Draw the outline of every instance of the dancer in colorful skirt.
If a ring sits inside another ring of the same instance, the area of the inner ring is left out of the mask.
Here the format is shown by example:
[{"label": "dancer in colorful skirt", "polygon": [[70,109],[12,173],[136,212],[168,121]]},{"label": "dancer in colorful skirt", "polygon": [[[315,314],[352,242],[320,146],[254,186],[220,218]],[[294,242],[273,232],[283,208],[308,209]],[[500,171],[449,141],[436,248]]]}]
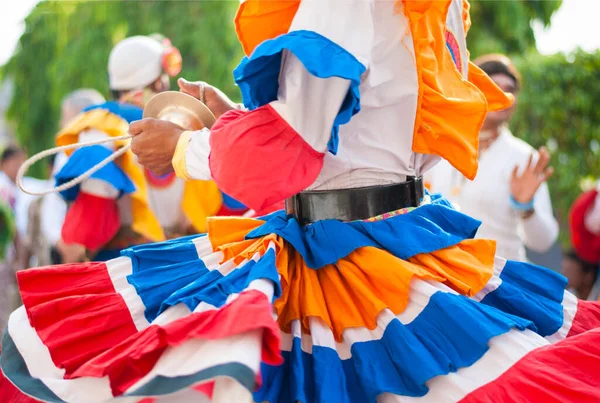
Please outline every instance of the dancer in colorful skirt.
[{"label": "dancer in colorful skirt", "polygon": [[174,124],[148,119],[129,126],[139,161],[153,170],[171,165],[171,158],[157,158],[156,146],[173,152],[176,169],[195,179],[214,179],[223,191],[255,210],[287,198],[287,210],[257,219],[219,217],[208,221],[208,234],[126,249],[121,258],[105,262],[27,270],[18,276],[25,306],[12,314],[3,342],[2,369],[9,380],[27,394],[48,402],[136,401],[150,396],[164,403],[186,401],[319,403],[342,402],[591,402],[600,399],[600,306],[596,303],[578,301],[564,289],[567,280],[552,271],[495,256],[495,241],[473,238],[480,223],[452,209],[446,200],[425,194],[420,176],[440,158],[445,158],[470,179],[476,174],[478,132],[488,110],[504,109],[512,101],[469,61],[464,38],[469,25],[468,3],[463,0],[427,1],[249,1],[242,3],[236,18],[237,32],[247,55],[234,72],[247,110],[222,108],[229,100],[205,85],[206,103],[219,118],[212,129],[187,134]]},{"label": "dancer in colorful skirt", "polygon": [[[185,181],[177,178],[175,174],[157,175],[139,165],[130,151],[94,174],[80,186],[61,193],[67,200],[73,202],[66,218],[62,233],[64,243],[83,245],[94,260],[105,260],[118,256],[121,249],[137,244],[206,231],[206,218],[218,213],[224,203],[222,195],[213,181]],[[148,99],[155,94],[169,89],[169,77],[177,74],[181,67],[181,54],[166,40],[158,37],[136,36],[124,40],[115,46],[110,55],[108,67],[110,87],[115,100],[89,107],[66,126],[58,135],[57,144],[63,145],[125,135],[128,129],[128,123],[142,118],[143,108]],[[57,183],[62,184],[80,175],[113,152],[115,147],[121,147],[126,143],[122,142],[82,148],[73,152],[67,164],[57,175]]]}]

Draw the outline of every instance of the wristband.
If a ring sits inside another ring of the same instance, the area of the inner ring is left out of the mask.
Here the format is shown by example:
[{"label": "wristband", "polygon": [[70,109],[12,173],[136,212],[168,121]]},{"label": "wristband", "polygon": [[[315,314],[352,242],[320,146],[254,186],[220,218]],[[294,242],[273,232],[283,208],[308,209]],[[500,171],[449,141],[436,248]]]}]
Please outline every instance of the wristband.
[{"label": "wristband", "polygon": [[511,194],[510,199],[510,204],[512,209],[522,212],[526,212],[534,210],[534,199],[527,203],[521,203],[514,199],[514,198]]}]

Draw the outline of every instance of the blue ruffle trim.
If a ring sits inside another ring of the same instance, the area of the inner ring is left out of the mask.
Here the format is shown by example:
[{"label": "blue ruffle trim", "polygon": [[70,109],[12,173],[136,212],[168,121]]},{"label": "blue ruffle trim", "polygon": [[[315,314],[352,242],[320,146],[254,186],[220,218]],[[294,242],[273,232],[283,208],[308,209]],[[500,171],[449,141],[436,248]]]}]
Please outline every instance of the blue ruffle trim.
[{"label": "blue ruffle trim", "polygon": [[508,261],[500,275],[502,282],[498,288],[484,297],[481,303],[497,308],[505,312],[530,320],[535,323],[539,334],[545,337],[555,333],[563,326],[564,316],[562,302],[567,284],[567,280],[564,276],[545,268],[524,262]]},{"label": "blue ruffle trim", "polygon": [[192,312],[202,301],[218,307],[224,305],[229,295],[243,291],[254,279],[270,279],[275,286],[274,298],[281,296],[281,288],[275,262],[275,252],[269,249],[258,262],[250,261],[243,266],[236,269],[225,277],[217,270],[209,271],[202,260],[198,258],[196,247],[192,241],[197,235],[153,244],[136,246],[125,250],[120,253],[132,260],[132,272],[127,281],[134,286],[146,309],[145,316],[149,322],[154,320],[158,315],[171,306],[184,303]]},{"label": "blue ruffle trim", "polygon": [[423,396],[429,391],[425,383],[436,376],[447,374],[472,365],[489,349],[488,343],[491,338],[505,333],[514,328],[519,330],[536,329],[531,322],[502,312],[459,295],[437,292],[431,298],[428,304],[415,320],[405,326],[397,319],[389,323],[381,339],[354,343],[351,349],[352,358],[341,360],[335,350],[327,347],[312,346],[312,354],[302,351],[299,337],[294,339],[291,352],[283,352],[285,363],[281,366],[262,365],[263,387],[254,394],[255,401],[266,401],[270,403],[299,402],[322,402],[375,403],[378,395],[385,392],[407,396]]},{"label": "blue ruffle trim", "polygon": [[433,195],[431,204],[422,206],[409,213],[374,222],[365,222],[361,221],[346,223],[335,220],[325,220],[306,226],[300,226],[296,219],[281,212],[271,215],[267,222],[247,235],[248,239],[259,238],[274,233],[285,239],[300,253],[309,267],[317,269],[336,262],[360,247],[372,246],[385,250],[402,259],[406,259],[421,253],[429,253],[455,245],[466,239],[473,238],[481,222],[453,209],[447,200]]},{"label": "blue ruffle trim", "polygon": [[245,57],[234,71],[234,79],[240,88],[244,104],[248,109],[252,110],[276,100],[278,93],[282,51],[287,50],[293,53],[303,64],[306,69],[313,75],[320,78],[339,77],[351,81],[350,89],[334,122],[328,148],[332,154],[336,154],[338,145],[338,130],[339,126],[348,122],[360,109],[360,94],[359,90],[360,76],[365,72],[365,66],[352,55],[340,46],[323,36],[311,31],[299,30],[262,42],[249,57]]},{"label": "blue ruffle trim", "polygon": [[82,111],[85,112],[97,109],[104,109],[115,115],[119,116],[125,120],[129,123],[134,121],[141,120],[143,116],[143,109],[140,108],[131,104],[119,103],[112,101],[108,101],[108,102],[101,104],[88,107]]},{"label": "blue ruffle trim", "polygon": [[[79,149],[74,152],[56,176],[56,185],[58,186],[71,180],[79,176],[112,154],[111,150],[100,145],[96,145]],[[108,182],[118,190],[121,195],[135,192],[135,186],[125,173],[113,162],[111,162],[90,176],[92,178],[102,180]],[[61,193],[62,197],[68,201],[74,200],[79,192],[80,187],[76,186]]]}]

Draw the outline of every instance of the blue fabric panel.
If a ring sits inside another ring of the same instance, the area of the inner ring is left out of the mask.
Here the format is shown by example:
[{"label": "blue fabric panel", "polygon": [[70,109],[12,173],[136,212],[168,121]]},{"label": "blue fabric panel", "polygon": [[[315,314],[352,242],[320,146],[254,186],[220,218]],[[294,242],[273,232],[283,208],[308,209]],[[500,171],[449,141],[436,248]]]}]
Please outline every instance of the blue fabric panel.
[{"label": "blue fabric panel", "polygon": [[[112,154],[113,152],[109,149],[100,145],[95,145],[82,148],[75,151],[56,175],[56,186],[59,186],[79,176]],[[108,182],[118,190],[122,194],[127,194],[135,192],[135,185],[119,167],[113,162],[111,162],[90,176],[92,178],[102,180]],[[80,186],[76,186],[60,193],[66,201],[73,201],[79,192]]]},{"label": "blue fabric panel", "polygon": [[132,260],[132,269],[133,273],[151,268],[156,266],[167,265],[175,263],[199,260],[195,245],[192,241],[197,238],[207,236],[206,235],[193,235],[165,241],[156,243],[138,245],[122,250],[120,255],[128,257]]},{"label": "blue fabric panel", "polygon": [[530,320],[535,323],[539,334],[544,337],[553,334],[561,328],[564,319],[562,303],[567,280],[564,276],[545,268],[524,262],[508,261],[500,275],[502,282],[500,286],[482,299],[481,303],[495,307],[505,312]]},{"label": "blue fabric panel", "polygon": [[247,235],[249,239],[258,238],[274,233],[288,241],[302,256],[309,267],[317,269],[336,262],[358,248],[368,246],[384,249],[401,259],[407,259],[417,254],[431,252],[455,245],[462,241],[473,237],[478,229],[480,222],[449,207],[445,199],[434,198],[431,204],[423,206],[409,213],[374,222],[365,222],[359,221],[346,223],[335,220],[324,220],[304,227],[300,226],[295,218],[281,214],[272,215],[267,222]]},{"label": "blue fabric panel", "polygon": [[222,192],[221,191],[223,202],[223,204],[230,209],[237,210],[247,210],[247,207],[242,203]]},{"label": "blue fabric panel", "polygon": [[321,78],[339,77],[350,81],[350,89],[333,124],[331,137],[328,146],[330,152],[336,155],[338,144],[338,126],[350,121],[351,117],[360,111],[360,94],[359,90],[360,78],[365,70],[365,66],[359,62],[356,58],[340,46],[323,36],[311,31],[301,30],[291,32],[261,43],[249,57],[244,57],[234,72],[234,80],[239,85],[242,95],[243,102],[248,109],[252,110],[276,100],[279,86],[279,77],[283,50],[287,50],[295,55],[312,75]]},{"label": "blue fabric panel", "polygon": [[535,329],[531,322],[501,312],[491,307],[479,304],[465,297],[448,293],[438,292],[432,296],[429,303],[417,318],[406,326],[395,320],[389,323],[381,339],[355,343],[351,348],[352,358],[341,361],[334,350],[326,347],[313,346],[312,354],[301,351],[300,340],[295,338],[291,352],[283,352],[285,363],[279,367],[262,364],[263,386],[254,395],[255,400],[281,403],[295,401],[307,401],[317,403],[336,402],[375,403],[377,395],[386,392],[410,396],[424,396],[429,390],[424,383],[436,376],[447,374],[472,365],[488,350],[488,343],[491,338],[505,333],[514,328],[520,330],[528,328]]},{"label": "blue fabric panel", "polygon": [[150,322],[156,318],[160,312],[161,305],[170,295],[183,288],[197,279],[209,273],[203,261],[199,259],[194,245],[192,241],[193,237],[186,237],[179,239],[153,244],[136,246],[122,251],[122,255],[130,257],[132,261],[132,274],[127,277],[128,282],[134,286],[146,309],[145,313],[146,319]]},{"label": "blue fabric panel", "polygon": [[225,277],[218,270],[214,270],[190,283],[185,287],[175,292],[168,297],[160,308],[160,313],[169,307],[183,302],[192,312],[202,301],[220,308],[224,305],[229,295],[241,292],[248,287],[251,281],[258,279],[267,279],[272,281],[275,287],[274,298],[278,298],[281,294],[281,287],[275,263],[275,254],[273,250],[269,250],[260,259],[258,262],[250,261],[243,266],[234,270]]},{"label": "blue fabric panel", "polygon": [[108,101],[108,102],[101,104],[91,106],[84,109],[83,112],[85,112],[97,109],[102,109],[107,110],[111,113],[120,117],[130,123],[134,121],[141,120],[143,116],[143,109],[137,106],[130,104],[120,103],[112,101]]}]

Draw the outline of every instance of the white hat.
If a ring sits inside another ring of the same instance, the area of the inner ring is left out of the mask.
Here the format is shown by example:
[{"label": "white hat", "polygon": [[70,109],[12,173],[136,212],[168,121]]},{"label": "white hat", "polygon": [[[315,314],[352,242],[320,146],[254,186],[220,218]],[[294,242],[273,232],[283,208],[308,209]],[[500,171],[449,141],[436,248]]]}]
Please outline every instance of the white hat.
[{"label": "white hat", "polygon": [[149,85],[161,76],[163,72],[162,63],[163,54],[165,50],[164,46],[157,40],[147,36],[134,36],[125,39],[117,44],[112,50],[109,57],[108,69],[109,77],[109,86],[111,90],[125,90],[140,89]]}]

